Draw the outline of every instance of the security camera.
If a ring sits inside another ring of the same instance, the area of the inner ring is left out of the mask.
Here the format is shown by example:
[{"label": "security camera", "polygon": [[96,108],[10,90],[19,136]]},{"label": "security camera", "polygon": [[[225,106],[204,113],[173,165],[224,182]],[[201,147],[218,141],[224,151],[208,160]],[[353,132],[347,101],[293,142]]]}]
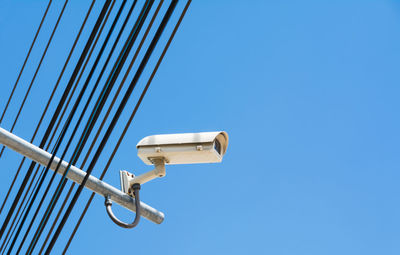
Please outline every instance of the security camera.
[{"label": "security camera", "polygon": [[211,163],[221,162],[226,152],[228,144],[228,134],[223,131],[218,132],[212,132],[190,133],[174,134],[154,135],[145,137],[137,144],[138,154],[139,158],[146,164],[150,165],[154,165],[155,169],[138,176],[126,171],[120,171],[121,190],[127,194],[133,196],[131,186],[136,183],[142,184],[158,177],[162,177],[166,175],[165,165],[180,164]]},{"label": "security camera", "polygon": [[166,164],[183,164],[210,163],[221,162],[223,157],[226,152],[228,144],[228,134],[222,131],[220,132],[212,132],[190,133],[175,134],[155,135],[145,137],[137,144],[138,154],[139,158],[145,163],[149,165],[154,164],[152,159],[159,158],[164,158]]},{"label": "security camera", "polygon": [[[218,132],[208,132],[194,133],[172,134],[158,135],[148,136],[144,138],[137,144],[138,154],[139,158],[146,164],[150,165],[154,165],[154,169],[141,175],[137,176],[127,171],[120,171],[121,190],[125,193],[135,198],[135,202],[136,208],[140,208],[139,191],[142,184],[159,177],[164,177],[166,174],[165,165],[180,164],[210,163],[221,162],[226,152],[228,144],[228,134],[223,131]],[[108,215],[118,225],[125,228],[131,228],[136,226],[138,222],[140,211],[136,211],[135,221],[131,224],[124,223],[117,219],[112,212],[111,207],[111,200],[107,196],[105,203]]]}]

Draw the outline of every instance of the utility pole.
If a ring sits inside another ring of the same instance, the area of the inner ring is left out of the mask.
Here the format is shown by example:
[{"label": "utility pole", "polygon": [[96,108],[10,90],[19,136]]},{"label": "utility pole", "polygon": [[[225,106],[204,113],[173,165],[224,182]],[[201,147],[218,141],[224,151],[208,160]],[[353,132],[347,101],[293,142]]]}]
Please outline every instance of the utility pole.
[{"label": "utility pole", "polygon": [[[51,154],[44,150],[7,131],[0,127],[0,144],[1,144],[44,166],[47,166],[52,156]],[[85,185],[85,187],[98,194],[104,197],[108,197],[113,201],[129,210],[136,212],[135,201],[132,197],[124,193],[118,189],[106,183],[91,175]],[[142,202],[140,202],[141,216],[142,216],[155,223],[160,224],[164,219],[164,213],[157,210]],[[74,181],[76,183],[80,185],[86,174],[87,173],[72,165],[66,176],[70,180]],[[68,162],[62,161],[61,165],[57,173],[63,175],[68,166]],[[59,157],[54,157],[50,169],[54,171],[60,161]]]}]

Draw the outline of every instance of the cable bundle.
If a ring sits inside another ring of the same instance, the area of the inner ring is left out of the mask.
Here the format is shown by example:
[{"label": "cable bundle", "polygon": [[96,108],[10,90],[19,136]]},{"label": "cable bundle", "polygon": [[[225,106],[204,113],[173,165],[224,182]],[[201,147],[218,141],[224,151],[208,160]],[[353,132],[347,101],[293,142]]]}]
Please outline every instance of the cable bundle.
[{"label": "cable bundle", "polygon": [[[33,162],[29,166],[0,228],[0,253],[5,254],[23,253],[30,254],[50,254],[79,198],[87,180],[95,167],[104,149],[109,145],[109,141],[142,75],[148,64],[177,5],[178,0],[172,0],[163,12],[163,0],[159,1],[154,9],[154,0],[138,1],[127,1],[105,0],[67,83],[57,104],[39,145],[40,148],[50,149],[53,156],[48,164],[39,174],[40,166]],[[160,55],[135,105],[101,174],[100,179],[103,179],[142,101],[190,4],[190,0],[186,4]],[[95,4],[94,0],[90,6],[80,28],[32,137],[31,142],[35,139],[54,98],[78,41],[82,40],[81,35]],[[82,183],[76,188],[71,200],[69,200],[75,185],[72,183],[55,217],[51,217],[67,184],[66,175],[70,167],[78,163],[83,156],[80,168],[86,171],[86,175]],[[27,98],[56,31],[68,2],[66,0],[60,13],[42,56],[11,128],[13,130]],[[1,123],[14,94],[16,88],[51,4],[50,0],[6,105],[0,119]],[[56,178],[59,165],[48,180],[49,168],[54,157],[59,151],[62,152],[61,159],[70,163],[56,186],[52,185]],[[94,197],[94,192],[90,197],[65,246],[62,254],[65,254]],[[25,158],[23,158],[2,204],[0,214],[4,209],[23,166]],[[129,84],[125,83],[139,55],[141,59]],[[121,38],[128,32],[126,28],[130,28],[124,44],[120,45]],[[129,65],[124,67],[132,51],[134,52]],[[114,15],[113,9],[114,5],[120,6]],[[121,16],[126,17],[120,26],[119,21]],[[160,20],[157,29],[151,27]],[[135,11],[136,5],[142,5],[140,10]],[[113,36],[115,28],[119,29],[118,34]],[[131,5],[124,15],[127,3]],[[97,45],[98,40],[102,42],[98,50]],[[107,103],[111,94],[113,94],[111,102]],[[109,17],[113,17],[112,22],[108,24]],[[158,19],[159,13],[163,13],[162,18]],[[84,72],[89,65],[89,73]],[[85,76],[83,84],[79,81]],[[98,64],[103,66],[97,71]],[[105,73],[108,77],[103,81]],[[103,132],[102,138],[96,143]],[[120,102],[116,108],[115,102]],[[102,130],[107,123],[107,129]],[[52,192],[52,197],[46,196]],[[101,34],[105,29],[106,35]],[[93,52],[96,57],[92,60]],[[150,21],[148,18],[152,12]],[[142,31],[146,25],[146,30]]]}]

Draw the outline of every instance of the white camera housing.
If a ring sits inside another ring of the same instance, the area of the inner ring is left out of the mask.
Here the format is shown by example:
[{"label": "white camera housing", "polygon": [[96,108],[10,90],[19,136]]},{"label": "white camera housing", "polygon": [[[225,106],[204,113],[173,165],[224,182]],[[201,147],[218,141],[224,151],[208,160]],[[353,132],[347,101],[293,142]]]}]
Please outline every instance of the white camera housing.
[{"label": "white camera housing", "polygon": [[138,154],[139,158],[146,164],[150,165],[154,164],[154,159],[163,158],[166,164],[184,164],[207,163],[212,163],[221,162],[226,152],[228,144],[228,134],[222,130],[218,132],[184,133],[180,134],[169,134],[148,136],[144,138],[137,144]]}]

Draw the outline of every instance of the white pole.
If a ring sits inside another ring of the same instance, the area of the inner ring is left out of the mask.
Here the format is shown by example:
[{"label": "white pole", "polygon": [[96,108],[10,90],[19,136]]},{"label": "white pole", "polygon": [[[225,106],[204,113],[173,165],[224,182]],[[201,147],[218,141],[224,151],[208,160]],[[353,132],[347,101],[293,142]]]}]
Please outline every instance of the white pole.
[{"label": "white pole", "polygon": [[[46,151],[1,128],[0,129],[0,143],[34,161],[42,165],[46,166],[50,160],[52,155]],[[134,199],[121,191],[91,175],[86,183],[85,187],[104,197],[108,195],[110,196],[111,200],[132,211],[136,211]],[[164,220],[164,214],[157,210],[142,202],[141,203],[141,215],[153,222],[159,224]],[[80,185],[86,174],[85,172],[75,166],[71,166],[66,176],[69,179]],[[62,161],[61,165],[57,173],[62,175],[68,166],[68,162]],[[57,165],[60,161],[59,157],[55,157],[50,167],[52,170],[56,169]]]}]

